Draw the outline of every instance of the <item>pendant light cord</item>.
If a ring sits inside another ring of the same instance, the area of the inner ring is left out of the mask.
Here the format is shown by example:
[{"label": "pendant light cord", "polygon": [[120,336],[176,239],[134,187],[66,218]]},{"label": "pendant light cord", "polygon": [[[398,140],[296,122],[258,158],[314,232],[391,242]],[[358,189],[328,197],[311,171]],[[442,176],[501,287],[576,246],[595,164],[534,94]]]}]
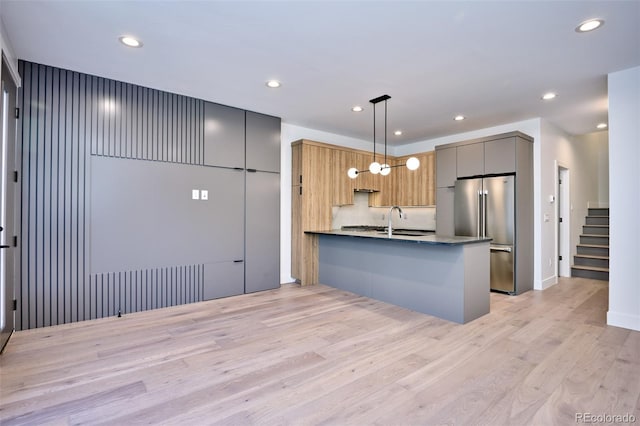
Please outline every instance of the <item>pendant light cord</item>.
[{"label": "pendant light cord", "polygon": [[376,105],[374,102],[373,107],[373,160],[375,163],[376,159]]},{"label": "pendant light cord", "polygon": [[384,156],[384,164],[388,165],[387,160],[387,100],[385,100],[385,104],[384,129],[384,145],[385,149]]}]

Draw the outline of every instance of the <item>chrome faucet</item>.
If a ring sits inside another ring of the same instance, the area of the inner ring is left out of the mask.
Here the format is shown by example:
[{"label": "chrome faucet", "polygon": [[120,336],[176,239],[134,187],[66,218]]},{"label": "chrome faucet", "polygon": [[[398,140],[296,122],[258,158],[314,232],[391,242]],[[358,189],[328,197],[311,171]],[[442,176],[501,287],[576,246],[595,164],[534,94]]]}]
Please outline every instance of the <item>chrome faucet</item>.
[{"label": "chrome faucet", "polygon": [[399,213],[399,216],[402,220],[403,214],[403,213],[402,209],[398,206],[392,206],[389,211],[388,216],[388,237],[391,238],[392,236],[392,213],[394,209],[397,209]]}]

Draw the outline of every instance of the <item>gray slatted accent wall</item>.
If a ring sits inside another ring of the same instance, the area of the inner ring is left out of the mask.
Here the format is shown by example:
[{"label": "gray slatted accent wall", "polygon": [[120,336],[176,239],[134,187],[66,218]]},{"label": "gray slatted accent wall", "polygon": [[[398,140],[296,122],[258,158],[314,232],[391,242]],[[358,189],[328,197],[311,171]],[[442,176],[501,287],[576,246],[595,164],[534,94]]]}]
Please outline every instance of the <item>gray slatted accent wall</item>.
[{"label": "gray slatted accent wall", "polygon": [[200,100],[43,65],[20,61],[19,68],[23,83],[19,96],[21,115],[18,127],[21,190],[19,235],[21,258],[19,275],[20,285],[16,290],[17,305],[16,329],[26,329],[72,322],[117,314],[118,310],[126,313],[202,300],[203,265],[172,266],[142,271],[116,271],[105,274],[90,274],[90,155],[202,165],[204,157],[204,103]]},{"label": "gray slatted accent wall", "polygon": [[204,265],[189,265],[183,266],[101,274],[92,274],[89,278],[88,296],[84,305],[84,319],[91,319],[171,306],[202,301],[204,269]]}]

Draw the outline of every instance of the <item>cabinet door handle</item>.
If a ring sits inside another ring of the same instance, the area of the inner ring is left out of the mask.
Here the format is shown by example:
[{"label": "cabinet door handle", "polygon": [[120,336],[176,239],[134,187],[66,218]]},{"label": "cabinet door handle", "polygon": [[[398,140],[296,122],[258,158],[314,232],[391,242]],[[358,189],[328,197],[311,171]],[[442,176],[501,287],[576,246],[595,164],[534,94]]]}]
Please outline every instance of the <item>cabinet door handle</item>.
[{"label": "cabinet door handle", "polygon": [[232,169],[239,171],[243,171],[244,169],[240,167],[235,167]]},{"label": "cabinet door handle", "polygon": [[239,260],[235,260],[232,262],[237,263],[242,263],[245,261],[241,259]]},{"label": "cabinet door handle", "polygon": [[299,195],[302,195],[302,187],[299,187]]},{"label": "cabinet door handle", "polygon": [[246,168],[247,172],[256,173],[257,171],[258,170],[254,169],[247,168],[247,170]]}]

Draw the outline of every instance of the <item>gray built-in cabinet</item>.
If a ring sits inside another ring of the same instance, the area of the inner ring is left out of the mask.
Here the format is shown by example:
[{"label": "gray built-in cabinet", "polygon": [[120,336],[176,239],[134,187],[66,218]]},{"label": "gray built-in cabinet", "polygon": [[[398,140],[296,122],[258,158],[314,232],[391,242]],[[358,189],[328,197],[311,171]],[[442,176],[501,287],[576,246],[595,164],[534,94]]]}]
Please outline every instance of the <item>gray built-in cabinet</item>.
[{"label": "gray built-in cabinet", "polygon": [[518,131],[449,144],[436,146],[436,233],[443,236],[455,234],[454,223],[454,186],[457,178],[482,177],[511,174],[515,174],[515,191],[516,203],[515,208],[516,242],[516,281],[518,294],[532,288],[533,282],[533,138]]},{"label": "gray built-in cabinet", "polygon": [[[280,118],[207,102],[203,100],[49,66],[19,60],[19,70],[23,83],[18,95],[20,114],[18,126],[18,174],[21,194],[18,233],[19,261],[19,284],[16,289],[16,329],[21,330],[117,315],[252,292],[279,286]],[[207,191],[208,199],[194,199],[193,191]]]},{"label": "gray built-in cabinet", "polygon": [[[221,241],[242,241],[243,253],[236,258],[220,257],[205,266],[204,300],[276,288],[279,286],[280,242],[279,228],[280,208],[280,119],[275,117],[217,104],[205,102],[205,118],[204,151],[205,165],[228,169],[232,183],[233,174],[241,173],[243,177],[243,213],[226,211],[224,204],[219,206],[222,216],[216,225],[225,230]],[[242,217],[243,228],[239,233],[233,222]],[[233,187],[222,181],[221,185],[233,192]],[[216,272],[212,274],[207,274],[208,269]]]}]

